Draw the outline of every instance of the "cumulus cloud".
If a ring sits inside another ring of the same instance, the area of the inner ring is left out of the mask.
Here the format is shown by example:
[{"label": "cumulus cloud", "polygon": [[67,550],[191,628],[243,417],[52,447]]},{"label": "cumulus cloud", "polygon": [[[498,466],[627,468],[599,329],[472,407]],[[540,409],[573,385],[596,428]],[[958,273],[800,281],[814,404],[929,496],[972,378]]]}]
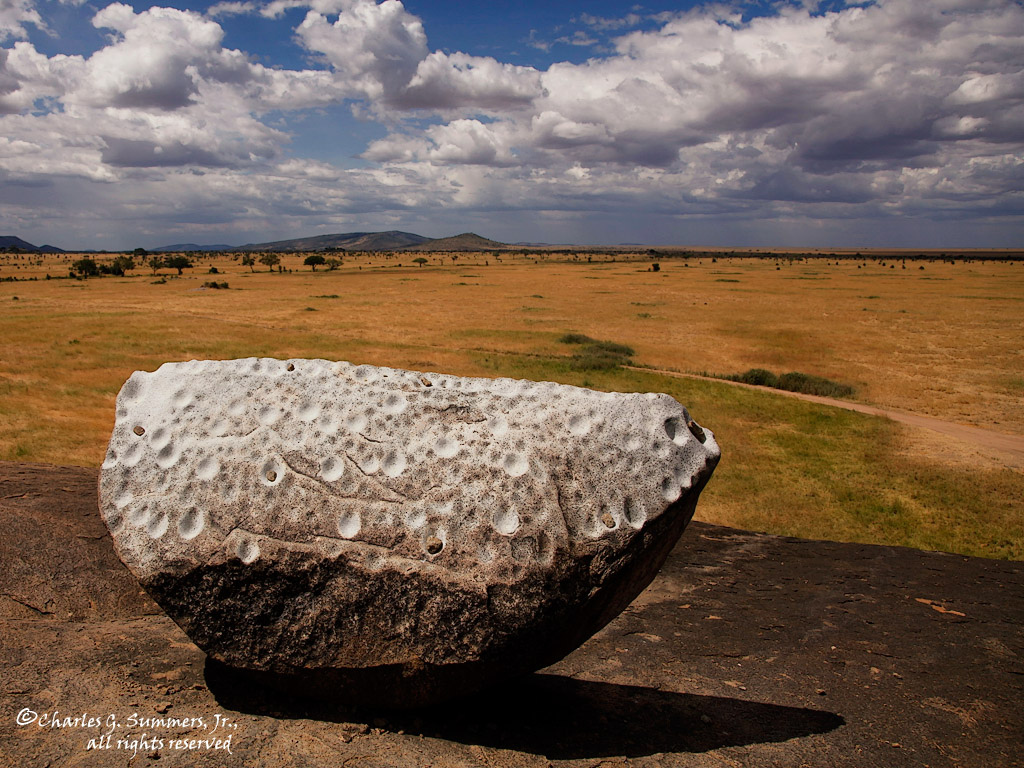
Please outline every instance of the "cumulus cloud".
[{"label": "cumulus cloud", "polygon": [[[92,17],[109,42],[90,56],[45,56],[25,39],[28,27],[45,27],[30,0],[0,0],[0,55],[0,176],[8,188],[40,189],[55,178],[76,180],[67,189],[103,186],[100,198],[127,216],[163,217],[161,200],[180,218],[248,222],[279,214],[290,220],[340,221],[338,211],[400,217],[422,210],[505,210],[607,219],[609,212],[637,212],[670,220],[883,218],[898,215],[972,218],[1024,215],[1024,7],[1010,0],[880,0],[819,11],[814,4],[780,3],[771,14],[745,20],[732,7],[704,5],[688,12],[616,19],[582,16],[577,20],[612,47],[581,63],[559,62],[541,70],[468,53],[432,50],[423,22],[398,0],[228,0],[200,13],[157,7],[138,12],[121,2],[105,6]],[[302,158],[302,147],[288,147],[296,113],[342,103],[388,129],[361,154],[368,168],[347,168]],[[316,60],[303,70],[266,67],[247,52],[226,47],[219,19],[246,12],[274,19],[296,9],[305,11],[294,38]],[[0,203],[23,218],[34,216],[28,197],[6,196]]]},{"label": "cumulus cloud", "polygon": [[540,73],[533,68],[506,64],[489,57],[472,56],[464,53],[431,52],[422,23],[397,0],[385,0],[379,4],[372,0],[327,0],[312,7],[297,30],[298,37],[306,48],[329,62],[337,80],[349,97],[367,99],[378,112],[414,109],[436,111],[466,110],[479,112],[507,110],[525,105],[541,94]]},{"label": "cumulus cloud", "polygon": [[274,109],[302,109],[336,102],[341,97],[331,73],[315,70],[297,71],[270,69],[252,61],[246,53],[223,47],[223,31],[218,24],[195,13],[158,7],[137,14],[129,5],[114,2],[93,15],[93,26],[111,32],[109,44],[89,56],[45,56],[23,40],[0,52],[0,114],[6,113],[5,134],[15,140],[18,151],[3,158],[9,178],[26,178],[40,174],[77,175],[96,181],[116,181],[141,169],[246,167],[261,164],[278,155],[289,136],[260,119],[261,113]]},{"label": "cumulus cloud", "polygon": [[10,38],[24,38],[28,34],[25,24],[29,24],[45,31],[46,26],[38,12],[34,7],[34,0],[0,0],[0,43]]},{"label": "cumulus cloud", "polygon": [[[369,146],[366,158],[437,165],[474,163],[500,168],[516,165],[539,172],[548,170],[564,179],[568,169],[587,170],[588,186],[613,188],[628,169],[642,166],[655,172],[646,185],[653,192],[665,178],[688,185],[691,195],[671,195],[683,206],[715,201],[725,213],[742,201],[766,217],[775,214],[771,204],[805,203],[833,216],[837,205],[911,210],[915,195],[958,200],[977,195],[978,186],[988,194],[1015,196],[1019,213],[1024,142],[1024,9],[1017,3],[994,0],[883,0],[820,14],[799,6],[782,6],[776,14],[743,21],[738,14],[718,7],[674,15],[652,31],[633,31],[614,40],[615,53],[579,64],[557,63],[541,74],[539,92],[525,109],[510,110],[485,127],[459,118],[438,129],[382,139]],[[616,24],[587,17],[592,27],[614,28]],[[570,197],[581,188],[575,183],[563,192]]]}]

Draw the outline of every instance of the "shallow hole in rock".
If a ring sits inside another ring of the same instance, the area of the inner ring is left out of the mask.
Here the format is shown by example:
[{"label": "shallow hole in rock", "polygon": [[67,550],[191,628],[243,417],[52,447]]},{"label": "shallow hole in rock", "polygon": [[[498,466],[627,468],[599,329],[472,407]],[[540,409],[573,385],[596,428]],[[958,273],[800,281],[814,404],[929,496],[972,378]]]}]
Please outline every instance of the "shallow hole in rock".
[{"label": "shallow hole in rock", "polygon": [[338,532],[343,538],[350,539],[357,535],[361,528],[361,519],[359,513],[355,511],[349,511],[341,514],[338,519],[337,526]]},{"label": "shallow hole in rock", "polygon": [[444,544],[440,539],[435,536],[431,536],[426,541],[426,549],[429,554],[436,555],[440,553],[444,548]]},{"label": "shallow hole in rock", "polygon": [[261,481],[264,485],[273,486],[281,482],[284,470],[283,466],[275,459],[269,459],[262,466],[260,472],[260,477]]},{"label": "shallow hole in rock", "polygon": [[258,545],[254,540],[245,539],[238,543],[235,554],[244,564],[249,564],[255,561],[260,556],[260,550]]},{"label": "shallow hole in rock", "polygon": [[627,521],[633,528],[641,528],[646,520],[646,511],[642,503],[631,497],[626,497],[624,501],[624,513]]},{"label": "shallow hole in rock", "polygon": [[181,518],[178,525],[179,534],[182,539],[187,541],[196,537],[202,530],[205,523],[203,514],[195,508],[191,508]]},{"label": "shallow hole in rock", "polygon": [[520,527],[520,519],[518,514],[515,510],[502,507],[495,511],[493,518],[494,529],[499,533],[505,535],[511,535]]},{"label": "shallow hole in rock", "polygon": [[675,416],[668,418],[664,421],[663,426],[665,432],[669,439],[675,441],[676,437],[679,432],[680,424],[680,419]]}]

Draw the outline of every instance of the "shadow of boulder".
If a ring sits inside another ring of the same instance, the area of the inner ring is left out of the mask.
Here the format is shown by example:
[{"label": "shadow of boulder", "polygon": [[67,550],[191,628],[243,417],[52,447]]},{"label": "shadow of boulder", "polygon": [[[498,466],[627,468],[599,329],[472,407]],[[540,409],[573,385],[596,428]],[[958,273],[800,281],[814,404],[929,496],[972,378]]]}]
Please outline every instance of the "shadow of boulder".
[{"label": "shadow of boulder", "polygon": [[205,672],[207,685],[222,707],[248,714],[286,719],[311,719],[372,724],[377,727],[457,742],[530,753],[553,759],[579,759],[618,756],[637,757],[660,753],[701,753],[724,747],[776,742],[832,731],[845,723],[841,716],[825,711],[723,697],[671,692],[639,686],[581,680],[550,674],[535,674],[459,701],[415,710],[385,713],[339,708],[328,702],[287,695],[263,686],[251,675],[208,659]]}]

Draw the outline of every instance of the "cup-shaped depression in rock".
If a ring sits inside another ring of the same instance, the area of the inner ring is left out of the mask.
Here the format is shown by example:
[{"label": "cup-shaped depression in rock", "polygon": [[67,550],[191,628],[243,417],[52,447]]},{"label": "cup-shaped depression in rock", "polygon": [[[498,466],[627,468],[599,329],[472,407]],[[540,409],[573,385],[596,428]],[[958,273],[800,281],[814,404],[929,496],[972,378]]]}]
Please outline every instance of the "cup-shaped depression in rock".
[{"label": "cup-shaped depression in rock", "polygon": [[579,645],[625,607],[651,581],[692,515],[697,498],[721,455],[711,431],[694,424],[684,407],[667,395],[606,393],[546,382],[477,379],[319,360],[245,359],[164,364],[154,373],[135,372],[118,394],[116,420],[100,479],[100,507],[121,558],[169,615],[215,660],[282,684],[366,704],[415,705],[457,694],[552,663]]}]

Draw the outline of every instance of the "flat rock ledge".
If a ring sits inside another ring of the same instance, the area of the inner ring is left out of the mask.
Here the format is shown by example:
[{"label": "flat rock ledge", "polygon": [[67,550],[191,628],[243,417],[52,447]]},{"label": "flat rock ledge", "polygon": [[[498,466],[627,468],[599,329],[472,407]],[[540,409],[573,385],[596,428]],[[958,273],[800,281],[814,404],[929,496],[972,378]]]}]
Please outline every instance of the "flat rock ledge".
[{"label": "flat rock ledge", "polygon": [[414,707],[468,692],[546,666],[565,656],[615,617],[651,582],[694,513],[695,503],[721,455],[712,433],[694,423],[684,407],[667,395],[606,393],[546,382],[476,379],[318,360],[247,359],[163,364],[155,373],[134,372],[118,395],[116,421],[100,477],[100,510],[119,556],[153,598],[211,659],[267,683],[367,706]]}]

